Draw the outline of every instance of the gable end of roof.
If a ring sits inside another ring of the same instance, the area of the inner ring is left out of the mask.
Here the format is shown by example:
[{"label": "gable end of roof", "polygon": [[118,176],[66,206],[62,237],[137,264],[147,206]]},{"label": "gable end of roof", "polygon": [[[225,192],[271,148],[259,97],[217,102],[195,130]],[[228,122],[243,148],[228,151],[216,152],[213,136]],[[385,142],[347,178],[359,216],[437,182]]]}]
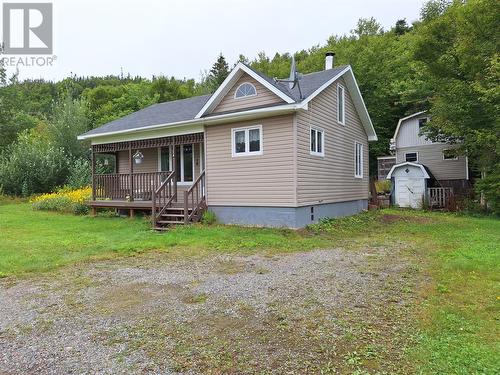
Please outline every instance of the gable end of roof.
[{"label": "gable end of roof", "polygon": [[205,115],[214,109],[221,101],[240,77],[245,73],[252,77],[276,95],[282,99],[288,104],[295,103],[295,100],[288,95],[267,79],[265,79],[260,75],[243,63],[239,62],[226,78],[223,82],[197,114],[194,118],[199,118]]},{"label": "gable end of roof", "polygon": [[340,78],[344,78],[345,83],[352,99],[356,110],[359,116],[366,133],[369,141],[377,141],[378,139],[372,122],[368,112],[356,80],[350,65],[348,65],[337,74],[326,82],[305,99],[304,99],[302,103],[306,104],[313,99],[328,87]]}]

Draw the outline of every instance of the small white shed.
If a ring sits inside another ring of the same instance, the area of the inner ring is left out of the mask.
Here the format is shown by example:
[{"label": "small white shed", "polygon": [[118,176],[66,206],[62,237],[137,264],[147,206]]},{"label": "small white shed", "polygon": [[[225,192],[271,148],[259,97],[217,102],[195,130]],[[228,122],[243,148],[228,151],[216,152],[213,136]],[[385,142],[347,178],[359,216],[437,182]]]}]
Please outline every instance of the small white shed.
[{"label": "small white shed", "polygon": [[430,177],[423,165],[410,162],[405,162],[393,166],[387,176],[387,179],[393,179],[393,185],[394,203],[401,207],[421,208],[425,198],[425,193],[427,185],[427,181]]}]

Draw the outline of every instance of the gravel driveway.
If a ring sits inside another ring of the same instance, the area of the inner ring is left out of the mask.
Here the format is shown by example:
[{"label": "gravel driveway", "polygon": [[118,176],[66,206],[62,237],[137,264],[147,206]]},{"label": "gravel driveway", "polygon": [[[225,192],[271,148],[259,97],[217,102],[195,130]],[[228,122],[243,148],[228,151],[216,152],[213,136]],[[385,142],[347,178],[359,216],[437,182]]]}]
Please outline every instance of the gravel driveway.
[{"label": "gravel driveway", "polygon": [[408,343],[411,310],[414,305],[418,271],[409,250],[396,244],[393,248],[335,249],[271,256],[217,256],[183,259],[172,259],[157,253],[68,267],[54,273],[23,279],[5,279],[0,281],[0,374],[29,374],[204,373],[325,373],[351,373],[355,371],[407,372],[401,354]]}]

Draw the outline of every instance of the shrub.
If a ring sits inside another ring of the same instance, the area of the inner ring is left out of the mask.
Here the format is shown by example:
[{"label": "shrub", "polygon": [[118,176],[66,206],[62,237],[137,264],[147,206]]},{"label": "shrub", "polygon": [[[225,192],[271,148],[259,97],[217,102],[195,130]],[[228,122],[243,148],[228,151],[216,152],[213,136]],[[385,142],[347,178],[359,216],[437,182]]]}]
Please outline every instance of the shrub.
[{"label": "shrub", "polygon": [[36,197],[31,200],[34,210],[41,210],[63,212],[78,214],[88,214],[88,208],[85,204],[86,200],[90,199],[91,193],[91,188],[89,187],[73,190],[68,187],[64,187],[53,193],[44,194]]},{"label": "shrub", "polygon": [[44,137],[32,132],[24,132],[19,137],[17,142],[7,147],[0,157],[0,179],[5,193],[10,195],[25,196],[50,191],[64,183],[68,172],[68,165],[67,158],[63,150],[56,147]]},{"label": "shrub", "polygon": [[[486,200],[488,210],[495,214],[500,215],[500,172],[495,171],[483,178],[476,182],[475,187],[476,192],[479,197],[483,193]],[[500,171],[500,166],[496,168]]]},{"label": "shrub", "polygon": [[39,200],[33,202],[33,208],[36,210],[54,211],[65,212],[71,210],[72,203],[70,198],[66,196],[61,196],[57,195],[52,197]]},{"label": "shrub", "polygon": [[392,185],[390,180],[379,180],[375,181],[375,187],[377,194],[379,194],[390,193]]},{"label": "shrub", "polygon": [[69,175],[67,185],[73,189],[78,189],[87,186],[91,183],[91,169],[90,162],[86,159],[77,159],[70,164],[69,169]]},{"label": "shrub", "polygon": [[89,212],[89,206],[85,205],[87,204],[79,203],[74,203],[73,206],[73,213],[76,215],[87,215]]},{"label": "shrub", "polygon": [[208,210],[203,213],[202,218],[201,220],[203,224],[208,225],[212,225],[218,222],[215,214],[213,211]]}]

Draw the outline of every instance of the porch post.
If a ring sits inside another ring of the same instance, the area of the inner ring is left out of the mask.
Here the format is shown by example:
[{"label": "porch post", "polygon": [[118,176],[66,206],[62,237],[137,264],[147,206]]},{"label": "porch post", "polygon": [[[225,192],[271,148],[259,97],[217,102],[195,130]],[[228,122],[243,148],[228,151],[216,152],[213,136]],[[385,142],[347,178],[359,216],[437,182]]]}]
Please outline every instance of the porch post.
[{"label": "porch post", "polygon": [[133,169],[132,150],[132,145],[130,141],[129,143],[129,186],[130,190],[129,192],[130,200],[133,201],[134,200],[133,193]]},{"label": "porch post", "polygon": [[95,184],[95,158],[94,149],[91,145],[91,166],[92,184],[92,201],[96,200],[95,199],[95,193],[96,189]]},{"label": "porch post", "polygon": [[174,143],[172,147],[172,158],[171,156],[172,163],[172,170],[174,173],[174,183],[173,188],[174,186],[174,192],[173,192],[176,202],[177,200],[177,173],[178,173],[176,169],[176,154],[175,147],[176,149],[176,144]]}]

